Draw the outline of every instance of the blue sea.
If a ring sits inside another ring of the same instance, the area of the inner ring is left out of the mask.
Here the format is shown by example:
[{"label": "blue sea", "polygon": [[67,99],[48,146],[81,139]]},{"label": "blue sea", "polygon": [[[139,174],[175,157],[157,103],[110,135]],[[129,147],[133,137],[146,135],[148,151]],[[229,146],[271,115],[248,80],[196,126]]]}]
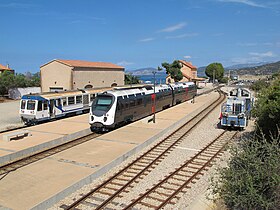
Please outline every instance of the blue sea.
[{"label": "blue sea", "polygon": [[[138,76],[137,74],[137,77],[142,81],[144,82],[142,83],[153,84],[154,82],[154,76],[152,75],[142,75]],[[167,75],[163,74],[159,74],[157,75],[156,73],[155,77],[156,81],[156,84],[165,84],[166,78]]]}]

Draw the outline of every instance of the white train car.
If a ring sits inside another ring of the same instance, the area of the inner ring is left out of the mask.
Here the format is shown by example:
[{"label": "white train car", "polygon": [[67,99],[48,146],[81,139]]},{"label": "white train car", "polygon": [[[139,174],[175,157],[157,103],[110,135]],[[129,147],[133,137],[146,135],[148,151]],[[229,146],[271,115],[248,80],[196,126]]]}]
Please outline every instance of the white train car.
[{"label": "white train car", "polygon": [[149,85],[144,85],[131,87],[115,88],[114,90],[108,91],[98,95],[92,104],[89,121],[92,131],[101,130],[105,131],[116,127],[125,123],[134,121],[152,114],[153,113],[185,101],[193,98],[197,92],[197,88],[193,82],[187,82],[185,83],[179,83],[168,85],[159,85],[155,86]]},{"label": "white train car", "polygon": [[248,125],[248,120],[250,119],[252,106],[253,106],[254,100],[251,93],[248,89],[244,88],[238,88],[231,90],[228,97],[226,101],[222,106],[221,109],[221,113],[220,117],[221,121],[221,126],[223,127],[227,127],[243,129]]},{"label": "white train car", "polygon": [[78,114],[89,111],[92,102],[99,92],[100,93],[113,88],[105,88],[101,89],[90,89],[69,91],[55,92],[44,93],[38,94],[31,94],[22,96],[20,103],[20,108],[19,113],[22,120],[25,124],[35,124],[39,122],[62,117],[69,115],[73,115]]}]

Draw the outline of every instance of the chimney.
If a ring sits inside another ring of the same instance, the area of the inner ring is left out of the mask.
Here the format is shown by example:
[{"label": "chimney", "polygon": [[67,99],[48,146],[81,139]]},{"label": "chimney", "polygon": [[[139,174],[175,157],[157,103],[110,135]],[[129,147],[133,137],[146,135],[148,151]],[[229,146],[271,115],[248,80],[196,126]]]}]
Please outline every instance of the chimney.
[{"label": "chimney", "polygon": [[6,66],[8,70],[9,68],[10,70],[8,62]]}]

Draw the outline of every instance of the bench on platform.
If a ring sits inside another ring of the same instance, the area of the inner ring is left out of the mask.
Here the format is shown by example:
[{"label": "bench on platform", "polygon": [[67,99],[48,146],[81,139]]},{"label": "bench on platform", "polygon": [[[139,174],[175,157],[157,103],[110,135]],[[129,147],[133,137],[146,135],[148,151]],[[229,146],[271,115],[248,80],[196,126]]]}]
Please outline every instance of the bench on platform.
[{"label": "bench on platform", "polygon": [[11,133],[5,134],[3,136],[3,140],[7,142],[11,141],[12,138],[20,138],[20,137],[22,138],[26,136],[31,136],[31,135],[30,131],[26,130],[19,130],[21,131],[16,131]]}]

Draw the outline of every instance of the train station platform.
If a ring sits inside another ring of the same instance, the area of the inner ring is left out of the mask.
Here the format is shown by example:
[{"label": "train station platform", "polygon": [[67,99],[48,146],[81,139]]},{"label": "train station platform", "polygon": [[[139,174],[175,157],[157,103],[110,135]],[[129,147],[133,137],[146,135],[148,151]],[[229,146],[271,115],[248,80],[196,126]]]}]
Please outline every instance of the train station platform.
[{"label": "train station platform", "polygon": [[[219,93],[213,92],[208,94],[202,95],[196,98],[194,104],[189,101],[170,108],[156,114],[156,123],[148,122],[151,117],[148,117],[98,137],[92,140],[28,165],[5,175],[0,175],[0,208],[15,209],[46,209],[86,184],[90,183],[95,179],[105,173],[145,147],[155,141],[163,138],[181,125],[217,98]],[[72,135],[80,135],[89,132],[88,115],[81,115],[28,128],[31,132],[32,136],[27,136],[20,140],[16,140],[9,142],[2,141],[0,135],[0,150],[1,158],[7,157],[25,150],[31,150],[39,145],[46,144],[53,142],[57,139],[68,138]]]}]

